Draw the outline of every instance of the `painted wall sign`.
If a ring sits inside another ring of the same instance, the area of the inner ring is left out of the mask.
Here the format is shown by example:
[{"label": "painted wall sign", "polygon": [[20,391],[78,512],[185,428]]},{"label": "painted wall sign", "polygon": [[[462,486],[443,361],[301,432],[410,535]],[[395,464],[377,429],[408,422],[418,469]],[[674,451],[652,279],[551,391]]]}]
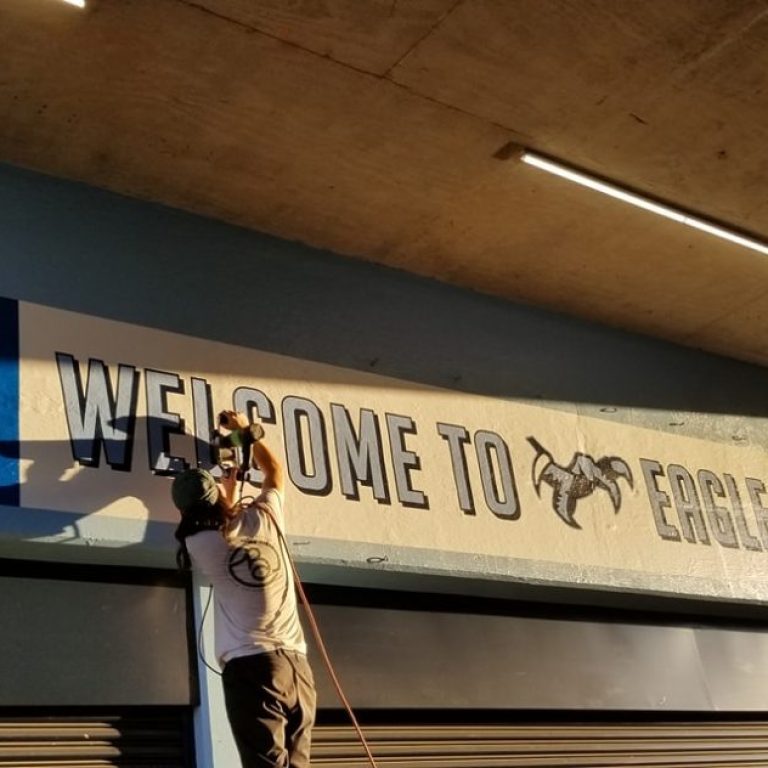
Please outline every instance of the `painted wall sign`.
[{"label": "painted wall sign", "polygon": [[673,591],[762,600],[768,592],[768,503],[766,455],[762,448],[705,441],[596,419],[528,403],[475,396],[30,304],[2,301],[4,335],[0,388],[0,407],[4,415],[0,469],[0,502],[20,507],[53,510],[135,522],[177,520],[168,497],[170,476],[188,466],[211,466],[210,437],[218,410],[233,407],[260,418],[287,468],[291,534],[311,542],[338,542],[357,552],[383,551],[391,567],[406,567],[408,551],[448,569],[454,562],[466,573]]}]

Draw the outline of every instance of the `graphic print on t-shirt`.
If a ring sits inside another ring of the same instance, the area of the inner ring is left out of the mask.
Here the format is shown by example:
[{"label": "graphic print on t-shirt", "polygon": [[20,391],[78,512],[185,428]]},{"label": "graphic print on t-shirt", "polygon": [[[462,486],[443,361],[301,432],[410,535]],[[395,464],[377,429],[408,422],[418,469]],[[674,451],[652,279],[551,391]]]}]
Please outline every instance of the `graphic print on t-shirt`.
[{"label": "graphic print on t-shirt", "polygon": [[233,549],[228,559],[228,571],[231,577],[240,584],[249,587],[262,589],[271,583],[280,576],[281,566],[281,557],[273,545],[266,541],[252,538],[250,539],[243,539],[239,545]]}]

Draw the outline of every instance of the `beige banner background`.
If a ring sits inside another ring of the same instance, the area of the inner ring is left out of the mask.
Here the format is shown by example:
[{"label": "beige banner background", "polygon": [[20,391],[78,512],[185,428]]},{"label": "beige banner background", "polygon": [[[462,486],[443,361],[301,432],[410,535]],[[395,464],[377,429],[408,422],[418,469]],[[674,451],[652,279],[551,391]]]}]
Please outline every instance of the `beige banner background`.
[{"label": "beige banner background", "polygon": [[[193,420],[190,378],[202,377],[211,385],[214,412],[232,406],[232,392],[243,385],[264,391],[277,412],[277,426],[268,427],[267,440],[285,457],[279,404],[289,395],[311,399],[324,414],[333,487],[328,496],[310,496],[289,485],[287,497],[290,531],[293,536],[372,544],[568,565],[571,573],[597,567],[657,576],[710,579],[721,582],[728,594],[766,595],[767,553],[724,548],[713,539],[710,545],[663,541],[657,531],[638,459],[643,457],[667,464],[682,464],[693,473],[702,468],[736,478],[751,532],[759,536],[742,478],[766,479],[766,452],[754,446],[734,446],[603,421],[536,405],[463,394],[326,365],[29,304],[20,304],[20,397],[22,506],[133,520],[139,525],[148,520],[174,522],[177,516],[168,499],[170,480],[149,472],[146,432],[141,418],[146,415],[145,369],[177,373],[186,383],[186,394],[168,394],[168,410],[182,415],[191,430]],[[55,353],[69,353],[79,361],[84,383],[89,357],[103,360],[115,381],[118,363],[135,366],[139,372],[138,424],[131,472],[114,471],[103,460],[98,468],[80,467],[73,460]],[[490,430],[502,436],[510,450],[521,512],[515,520],[496,517],[485,504],[474,446],[466,446],[467,465],[477,513],[469,516],[459,508],[448,443],[437,432],[438,421],[464,426],[473,437],[477,430]],[[615,514],[608,493],[600,488],[578,502],[576,516],[583,529],[570,528],[553,512],[550,486],[543,485],[540,499],[530,478],[535,452],[526,438],[532,435],[550,451],[560,465],[567,465],[577,450],[597,457],[620,456],[626,461],[634,477],[634,488],[620,477],[621,507]],[[345,499],[340,490],[330,403],[344,404],[357,424],[359,409],[370,409],[379,416],[392,504],[377,504],[369,487],[360,487],[359,501]],[[421,468],[411,472],[412,485],[428,496],[429,509],[402,507],[397,500],[384,414],[390,413],[412,417],[418,433],[406,436],[406,447],[419,455]],[[171,438],[171,453],[195,460],[192,435]],[[674,502],[666,512],[668,520],[679,528]],[[663,476],[659,487],[672,495]]]}]

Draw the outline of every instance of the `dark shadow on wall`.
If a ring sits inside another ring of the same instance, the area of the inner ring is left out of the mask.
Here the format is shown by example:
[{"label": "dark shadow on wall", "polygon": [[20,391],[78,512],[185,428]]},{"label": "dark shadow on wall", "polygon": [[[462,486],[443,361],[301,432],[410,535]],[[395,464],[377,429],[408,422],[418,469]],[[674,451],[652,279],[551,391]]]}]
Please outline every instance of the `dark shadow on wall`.
[{"label": "dark shadow on wall", "polygon": [[[175,517],[175,510],[170,516],[167,511],[173,508],[170,496],[172,476],[167,477],[168,495],[163,501],[163,520],[152,519],[157,513],[158,501],[130,493],[131,473],[108,469],[109,475],[104,473],[106,452],[104,444],[99,445],[94,455],[98,459],[95,466],[82,465],[74,458],[70,440],[14,442],[0,440],[0,458],[30,462],[25,467],[24,479],[13,486],[7,485],[1,489],[4,500],[16,498],[19,506],[0,506],[1,528],[5,536],[48,542],[147,548],[169,552],[176,548],[173,533],[176,523],[168,520]],[[73,500],[73,509],[65,511],[22,505],[25,486],[46,488],[48,493],[59,484],[62,498]],[[110,515],[99,521],[98,513],[116,501],[131,497],[134,513],[141,510],[138,516],[123,518]],[[132,472],[152,474],[144,452],[134,452]],[[138,418],[132,428],[139,434],[146,434],[152,419]]]}]

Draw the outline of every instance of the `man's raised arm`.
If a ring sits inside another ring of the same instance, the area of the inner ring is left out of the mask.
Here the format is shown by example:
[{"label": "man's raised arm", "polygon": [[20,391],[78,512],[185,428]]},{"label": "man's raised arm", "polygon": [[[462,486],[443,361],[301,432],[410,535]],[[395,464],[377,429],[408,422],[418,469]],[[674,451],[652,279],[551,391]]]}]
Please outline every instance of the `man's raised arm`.
[{"label": "man's raised arm", "polygon": [[261,439],[253,443],[252,450],[252,458],[254,463],[264,474],[264,480],[262,484],[262,490],[276,489],[282,495],[284,491],[284,473],[282,465],[276,456],[264,441]]}]

